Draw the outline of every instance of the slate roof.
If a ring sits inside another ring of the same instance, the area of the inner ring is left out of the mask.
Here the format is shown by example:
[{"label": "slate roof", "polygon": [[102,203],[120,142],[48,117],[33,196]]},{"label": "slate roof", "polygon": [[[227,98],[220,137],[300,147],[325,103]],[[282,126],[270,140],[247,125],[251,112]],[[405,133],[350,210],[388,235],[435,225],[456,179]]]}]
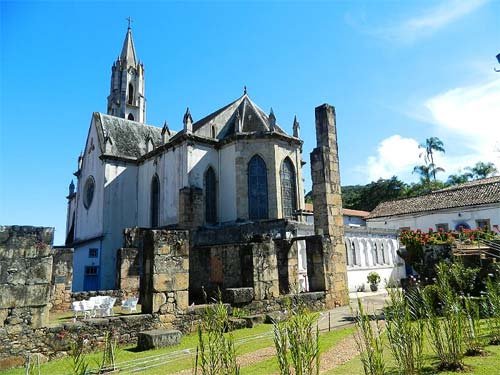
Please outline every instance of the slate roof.
[{"label": "slate roof", "polygon": [[[270,125],[269,116],[252,101],[246,93],[238,99],[214,112],[198,121],[193,124],[193,133],[202,136],[211,137],[212,125],[216,126],[218,139],[224,139],[234,134],[236,128],[235,126],[238,116],[241,122],[241,130],[243,133],[260,132],[270,132]],[[275,132],[286,135],[286,132],[276,123],[275,128]]]},{"label": "slate roof", "polygon": [[[94,113],[95,122],[100,135],[101,149],[107,155],[131,159],[136,159],[144,155],[148,152],[147,145],[148,140],[150,139],[155,148],[163,144],[162,137],[162,129],[157,127],[113,116],[100,113]],[[171,137],[175,132],[171,131]]]},{"label": "slate roof", "polygon": [[389,201],[380,203],[370,214],[367,219],[425,212],[453,208],[465,207],[497,203],[500,203],[500,176],[470,182],[438,190],[422,196]]}]

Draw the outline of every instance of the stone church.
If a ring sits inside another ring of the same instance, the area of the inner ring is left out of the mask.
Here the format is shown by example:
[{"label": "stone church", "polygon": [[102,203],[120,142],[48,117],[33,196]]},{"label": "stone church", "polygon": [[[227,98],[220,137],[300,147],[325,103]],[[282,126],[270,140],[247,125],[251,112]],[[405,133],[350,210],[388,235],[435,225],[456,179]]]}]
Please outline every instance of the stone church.
[{"label": "stone church", "polygon": [[[129,247],[136,247],[142,250],[134,261],[141,278],[153,269],[150,260],[143,259],[147,240],[161,238],[177,244],[189,241],[188,256],[182,251],[166,267],[166,273],[178,268],[177,277],[185,271],[186,281],[177,281],[174,275],[162,283],[141,281],[141,289],[153,288],[155,293],[189,293],[189,302],[196,301],[202,291],[248,287],[254,289],[253,298],[257,300],[283,295],[295,288],[301,291],[326,291],[328,305],[345,303],[347,294],[346,247],[341,214],[340,181],[339,181],[335,113],[329,104],[316,108],[317,148],[310,155],[315,203],[314,226],[305,220],[304,188],[302,175],[302,143],[297,118],[293,124],[293,134],[287,134],[279,125],[272,110],[267,114],[251,100],[245,89],[242,96],[195,122],[188,108],[183,117],[183,130],[176,132],[163,123],[163,128],[146,124],[145,66],[138,60],[131,31],[128,27],[120,56],[113,64],[107,113],[93,112],[84,150],[78,159],[76,188],[72,182],[69,189],[66,244],[74,248],[73,291],[114,289],[127,277],[120,272]],[[165,255],[165,247],[151,253],[153,258]],[[395,259],[395,249],[386,248],[388,259]],[[185,309],[188,298],[183,295],[180,307]],[[143,240],[136,241],[134,236],[140,232]]]}]

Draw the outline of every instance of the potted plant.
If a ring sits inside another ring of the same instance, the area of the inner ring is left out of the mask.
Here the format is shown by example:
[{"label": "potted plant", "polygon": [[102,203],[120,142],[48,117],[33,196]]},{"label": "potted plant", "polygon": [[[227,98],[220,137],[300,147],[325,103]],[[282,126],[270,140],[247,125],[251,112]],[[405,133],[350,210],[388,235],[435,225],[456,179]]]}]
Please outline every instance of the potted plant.
[{"label": "potted plant", "polygon": [[370,272],[367,277],[367,280],[370,284],[370,288],[372,292],[374,292],[378,290],[378,285],[381,279],[378,273],[374,272]]}]

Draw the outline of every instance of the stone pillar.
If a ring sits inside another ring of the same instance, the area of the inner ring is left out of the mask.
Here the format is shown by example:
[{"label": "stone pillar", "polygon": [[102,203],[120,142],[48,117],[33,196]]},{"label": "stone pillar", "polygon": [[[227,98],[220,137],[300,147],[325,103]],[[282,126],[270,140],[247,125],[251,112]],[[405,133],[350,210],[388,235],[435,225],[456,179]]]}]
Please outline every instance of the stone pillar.
[{"label": "stone pillar", "polygon": [[140,277],[142,266],[142,254],[138,248],[119,248],[117,254],[117,283],[118,289],[122,291],[124,298],[133,297],[138,297],[140,286]]},{"label": "stone pillar", "polygon": [[67,311],[71,309],[71,293],[73,273],[73,255],[74,249],[72,248],[54,247],[53,252],[52,278],[51,283],[51,311]]},{"label": "stone pillar", "polygon": [[335,118],[335,110],[333,106],[324,104],[315,109],[317,146],[311,154],[312,191],[314,208],[314,222],[316,235],[323,235],[323,253],[325,269],[326,303],[329,307],[348,304],[347,272],[345,248],[343,240],[344,235],[343,224],[337,140]]},{"label": "stone pillar", "polygon": [[175,318],[175,314],[184,312],[188,308],[189,292],[189,232],[174,230],[151,230],[146,232],[144,237],[143,260],[144,273],[141,282],[142,313],[160,313],[160,318],[163,323],[170,324]]}]

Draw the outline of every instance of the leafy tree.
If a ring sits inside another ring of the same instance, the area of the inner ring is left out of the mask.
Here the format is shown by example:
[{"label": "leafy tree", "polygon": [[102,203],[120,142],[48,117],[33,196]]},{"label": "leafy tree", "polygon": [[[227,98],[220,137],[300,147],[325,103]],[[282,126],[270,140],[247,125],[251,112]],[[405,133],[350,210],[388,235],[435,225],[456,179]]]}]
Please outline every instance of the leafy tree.
[{"label": "leafy tree", "polygon": [[498,171],[494,164],[491,162],[486,163],[482,162],[477,162],[474,167],[470,167],[464,168],[470,172],[470,176],[474,179],[480,179],[490,177],[495,175],[499,172]]},{"label": "leafy tree", "polygon": [[370,211],[374,209],[380,202],[396,199],[404,196],[405,190],[407,186],[404,182],[400,180],[394,175],[391,179],[380,179],[367,185],[362,189],[359,200],[358,206],[352,208]]},{"label": "leafy tree", "polygon": [[419,145],[419,149],[420,148],[424,149],[424,153],[423,153],[425,164],[430,166],[431,165],[433,166],[430,172],[433,177],[434,181],[436,181],[436,172],[438,172],[440,168],[435,166],[434,159],[434,152],[440,152],[445,153],[444,144],[439,138],[435,137],[431,137],[426,139],[424,144]]}]

